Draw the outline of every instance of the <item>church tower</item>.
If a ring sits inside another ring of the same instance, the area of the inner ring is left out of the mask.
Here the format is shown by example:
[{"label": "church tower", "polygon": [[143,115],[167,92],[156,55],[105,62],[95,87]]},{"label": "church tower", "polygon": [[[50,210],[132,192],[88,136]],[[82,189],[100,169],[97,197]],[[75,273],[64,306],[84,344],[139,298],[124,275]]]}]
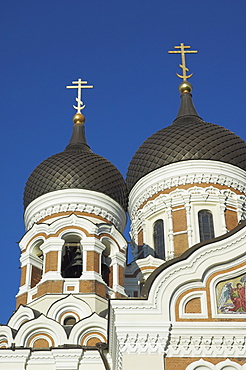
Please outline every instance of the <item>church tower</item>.
[{"label": "church tower", "polygon": [[[178,113],[172,124],[155,133],[143,143],[134,155],[129,165],[126,182],[118,170],[106,159],[92,152],[86,140],[84,127],[85,117],[81,112],[84,107],[81,97],[82,89],[92,87],[82,80],[74,81],[68,89],[78,89],[76,111],[71,139],[63,151],[48,158],[36,167],[27,181],[24,193],[24,219],[26,231],[20,242],[21,256],[21,280],[17,298],[17,309],[6,324],[0,327],[0,370],[43,370],[44,366],[50,370],[146,370],[151,368],[161,370],[246,370],[246,347],[245,326],[246,304],[246,222],[245,218],[246,190],[246,144],[242,139],[223,127],[204,121],[198,114],[192,102],[192,85],[187,81],[190,77],[184,55],[197,52],[182,43],[169,53],[181,53],[182,82],[179,87],[181,101]],[[126,266],[126,241],[123,234],[126,223],[127,206],[130,217],[133,261]]]},{"label": "church tower", "polygon": [[[83,360],[81,360],[81,350],[66,354],[67,358],[56,369],[70,369],[69,361],[76,363],[84,361],[90,369],[103,362],[96,346],[97,342],[107,346],[107,322],[108,298],[125,297],[124,282],[124,270],[126,258],[126,241],[122,234],[125,228],[127,195],[125,182],[119,171],[106,159],[92,152],[86,140],[84,127],[85,117],[80,111],[85,107],[81,99],[81,88],[90,88],[86,81],[79,80],[69,87],[78,89],[76,112],[73,118],[74,125],[71,138],[65,150],[48,158],[36,167],[28,179],[24,192],[24,219],[26,231],[20,242],[21,256],[21,279],[19,291],[17,295],[17,310],[8,322],[8,326],[16,333],[14,347],[54,349],[51,356],[46,356],[47,364],[53,369],[52,365],[58,362],[62,351],[57,348],[68,346],[84,348]],[[2,343],[7,349],[13,342],[12,334],[8,332]],[[28,359],[28,351],[25,351],[27,357],[23,356],[23,363]]]},{"label": "church tower", "polygon": [[160,130],[147,139],[139,148],[131,160],[127,175],[127,184],[129,192],[129,203],[128,210],[131,221],[131,233],[134,261],[126,268],[126,287],[128,294],[139,297],[141,288],[150,274],[165,261],[169,261],[181,255],[195,244],[214,238],[226,233],[236,227],[245,217],[245,170],[246,166],[245,143],[242,139],[223,127],[210,123],[205,122],[197,113],[192,100],[192,85],[186,80],[193,75],[188,75],[185,60],[186,53],[197,53],[182,43],[175,50],[168,53],[181,53],[183,75],[176,74],[184,80],[179,87],[181,101],[179,110],[176,118],[171,125]]}]

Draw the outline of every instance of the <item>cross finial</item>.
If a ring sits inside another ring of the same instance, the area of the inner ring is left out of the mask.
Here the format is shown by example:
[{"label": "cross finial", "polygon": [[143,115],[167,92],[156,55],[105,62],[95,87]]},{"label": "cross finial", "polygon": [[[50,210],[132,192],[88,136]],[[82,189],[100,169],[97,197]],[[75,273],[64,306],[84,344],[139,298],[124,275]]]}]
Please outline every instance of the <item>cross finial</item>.
[{"label": "cross finial", "polygon": [[82,91],[83,88],[93,88],[93,86],[91,85],[87,85],[88,82],[83,80],[79,78],[78,81],[72,81],[73,86],[66,86],[66,88],[71,89],[78,89],[78,97],[76,98],[77,104],[78,102],[77,106],[73,105],[73,108],[77,110],[77,113],[81,113],[81,109],[82,110],[86,107],[81,99]]},{"label": "cross finial", "polygon": [[189,71],[190,70],[186,67],[185,54],[188,53],[196,53],[199,51],[195,50],[186,50],[190,48],[190,46],[185,46],[184,43],[180,43],[180,46],[174,46],[175,49],[181,49],[177,51],[168,51],[168,53],[179,53],[181,54],[181,58],[182,64],[179,65],[183,72],[183,75],[179,75],[177,72],[176,74],[178,77],[183,79],[184,82],[194,74],[192,73],[188,75],[185,73]]}]

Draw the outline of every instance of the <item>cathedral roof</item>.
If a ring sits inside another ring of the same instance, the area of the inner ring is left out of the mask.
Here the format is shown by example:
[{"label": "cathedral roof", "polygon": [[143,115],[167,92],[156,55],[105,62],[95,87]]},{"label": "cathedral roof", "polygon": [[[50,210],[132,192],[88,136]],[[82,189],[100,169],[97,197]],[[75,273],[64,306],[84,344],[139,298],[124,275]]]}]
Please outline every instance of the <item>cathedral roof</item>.
[{"label": "cathedral roof", "polygon": [[246,170],[246,143],[239,137],[227,129],[223,127],[210,123],[208,123],[198,116],[193,104],[191,93],[186,91],[181,94],[181,102],[179,111],[177,117],[171,125],[158,131],[146,140],[139,148],[133,157],[128,168],[127,179],[128,190],[131,190],[138,180],[154,170],[173,163],[190,160],[212,160],[219,161],[231,164]]},{"label": "cathedral roof", "polygon": [[74,125],[71,139],[65,150],[48,158],[36,167],[28,179],[24,192],[24,205],[25,209],[35,199],[44,194],[58,190],[71,188],[91,190],[105,194],[117,201],[124,209],[126,208],[127,196],[126,186],[123,177],[115,166],[103,157],[92,152],[86,141],[84,129],[84,117],[81,113],[82,121],[77,120]]}]

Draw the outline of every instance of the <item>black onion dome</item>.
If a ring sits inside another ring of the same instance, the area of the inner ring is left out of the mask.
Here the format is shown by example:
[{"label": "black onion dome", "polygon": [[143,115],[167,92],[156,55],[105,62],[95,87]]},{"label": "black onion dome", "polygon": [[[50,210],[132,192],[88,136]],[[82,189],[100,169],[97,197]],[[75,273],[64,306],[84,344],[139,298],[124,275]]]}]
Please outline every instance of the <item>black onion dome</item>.
[{"label": "black onion dome", "polygon": [[239,137],[227,129],[217,125],[203,121],[197,114],[192,102],[191,94],[185,93],[181,95],[181,104],[177,117],[171,125],[158,131],[146,140],[139,148],[133,157],[128,168],[127,179],[128,190],[131,190],[138,180],[152,171],[172,163],[189,160],[212,160],[219,161],[231,164],[246,170],[246,143]]},{"label": "black onion dome", "polygon": [[28,179],[24,192],[24,209],[35,199],[44,194],[58,190],[67,189],[83,189],[96,191],[107,195],[115,200],[126,210],[127,194],[126,185],[122,176],[116,167],[106,159],[92,152],[86,142],[83,124],[74,124],[73,133],[69,144],[63,152],[54,155],[45,160],[37,166]]}]

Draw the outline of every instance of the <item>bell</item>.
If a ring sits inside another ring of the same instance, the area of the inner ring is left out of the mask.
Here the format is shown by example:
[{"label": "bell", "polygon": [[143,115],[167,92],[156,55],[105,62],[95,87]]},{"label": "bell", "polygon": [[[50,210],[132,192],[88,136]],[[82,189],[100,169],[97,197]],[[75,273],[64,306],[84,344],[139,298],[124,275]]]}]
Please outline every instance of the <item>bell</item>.
[{"label": "bell", "polygon": [[71,264],[71,267],[82,266],[82,256],[80,248],[81,247],[77,247],[73,260]]}]

